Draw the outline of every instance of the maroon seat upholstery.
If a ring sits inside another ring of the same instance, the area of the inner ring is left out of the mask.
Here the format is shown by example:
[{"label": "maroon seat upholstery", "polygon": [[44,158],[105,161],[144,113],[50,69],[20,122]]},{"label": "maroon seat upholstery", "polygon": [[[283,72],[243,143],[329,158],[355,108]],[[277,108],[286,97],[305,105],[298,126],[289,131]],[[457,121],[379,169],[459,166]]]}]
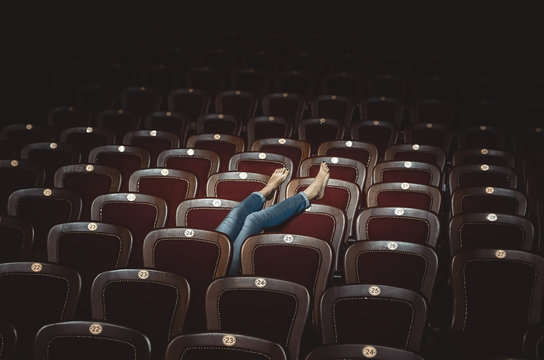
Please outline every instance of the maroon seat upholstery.
[{"label": "maroon seat upholstery", "polygon": [[390,207],[413,208],[431,211],[438,214],[441,209],[442,201],[442,195],[439,189],[434,186],[410,183],[406,182],[385,182],[383,183],[377,183],[369,187],[366,196],[366,201],[367,207]]},{"label": "maroon seat upholstery", "polygon": [[176,213],[176,226],[190,227],[190,228],[206,230],[215,230],[217,227],[227,215],[239,202],[227,199],[211,198],[197,198],[182,201],[178,207]]},{"label": "maroon seat upholstery", "polygon": [[235,333],[262,338],[280,344],[289,355],[289,358],[298,359],[301,337],[308,315],[310,298],[307,289],[301,285],[278,279],[247,276],[249,277],[229,277],[217,279],[210,285],[206,295],[206,306],[207,326],[208,330]]},{"label": "maroon seat upholstery", "polygon": [[513,189],[494,187],[489,186],[487,187],[467,187],[459,188],[452,193],[451,198],[451,217],[461,213],[474,212],[482,212],[502,214],[507,214],[521,216],[525,216],[527,212],[527,197],[521,192]]},{"label": "maroon seat upholstery", "polygon": [[293,163],[293,173],[297,173],[301,162],[305,159],[310,156],[311,150],[311,146],[308,142],[300,140],[281,138],[267,138],[254,141],[250,149],[252,151],[281,154],[291,159]]},{"label": "maroon seat upholstery", "polygon": [[106,128],[90,127],[75,127],[71,128],[67,128],[60,133],[60,143],[67,143],[78,149],[81,154],[81,162],[87,162],[89,157],[89,152],[96,147],[107,145],[114,145],[117,141],[117,136],[114,130]]},{"label": "maroon seat upholstery", "polygon": [[113,358],[121,360],[137,359],[150,360],[151,346],[148,338],[142,333],[131,328],[110,323],[86,321],[66,321],[53,324],[49,324],[40,329],[36,335],[34,354],[36,358],[48,358],[62,360],[75,359]]},{"label": "maroon seat upholstery", "polygon": [[189,282],[191,299],[184,327],[185,332],[197,332],[206,330],[205,309],[205,294],[208,287],[213,280],[226,275],[232,252],[230,240],[223,234],[213,231],[182,227],[151,230],[144,239],[143,263],[145,267],[181,275]]},{"label": "maroon seat upholstery", "polygon": [[190,289],[186,279],[182,276],[157,270],[120,269],[103,272],[96,277],[93,283],[91,295],[93,320],[104,321],[128,327],[144,333],[150,339],[153,360],[163,359],[166,348],[169,342],[182,332],[188,307]]},{"label": "maroon seat upholstery", "polygon": [[189,137],[186,146],[188,148],[199,149],[212,151],[218,154],[220,158],[219,171],[223,172],[227,171],[229,158],[236,153],[243,152],[245,149],[245,143],[242,137],[222,134],[196,134]]}]

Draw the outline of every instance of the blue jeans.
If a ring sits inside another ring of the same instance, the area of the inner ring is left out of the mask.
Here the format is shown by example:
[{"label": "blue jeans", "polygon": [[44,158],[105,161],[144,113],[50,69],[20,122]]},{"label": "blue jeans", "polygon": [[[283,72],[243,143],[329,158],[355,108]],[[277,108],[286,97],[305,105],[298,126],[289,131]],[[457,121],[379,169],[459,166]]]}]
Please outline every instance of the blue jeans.
[{"label": "blue jeans", "polygon": [[233,255],[229,275],[239,275],[241,266],[240,253],[241,246],[247,237],[259,234],[263,229],[279,225],[291,217],[301,212],[310,206],[310,202],[305,193],[301,192],[277,204],[271,206],[265,209],[261,209],[267,200],[260,192],[254,192],[244,199],[240,204],[233,208],[221,223],[215,230],[226,234],[233,243]]}]

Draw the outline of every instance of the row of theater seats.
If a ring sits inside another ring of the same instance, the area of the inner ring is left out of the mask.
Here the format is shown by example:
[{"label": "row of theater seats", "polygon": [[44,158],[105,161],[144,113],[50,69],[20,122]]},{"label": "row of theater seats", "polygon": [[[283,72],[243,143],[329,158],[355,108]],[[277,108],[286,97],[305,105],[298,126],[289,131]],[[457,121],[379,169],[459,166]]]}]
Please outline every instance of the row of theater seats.
[{"label": "row of theater seats", "polygon": [[[405,244],[422,247],[414,258],[424,259],[425,269],[415,273],[424,274],[419,283],[399,277],[392,260],[359,261],[360,266],[373,264],[373,272],[363,268],[355,277],[362,283],[409,288],[420,294],[427,308],[431,305],[433,273],[437,275],[439,248],[450,248],[452,259],[460,252],[475,248],[491,248],[484,263],[494,263],[505,258],[509,262],[529,264],[538,269],[540,257],[529,253],[538,251],[532,223],[525,218],[527,206],[525,194],[516,190],[518,174],[510,167],[513,158],[508,154],[479,149],[468,156],[474,164],[464,164],[461,155],[456,156],[460,163],[447,168],[443,149],[409,144],[398,144],[390,150],[391,159],[380,162],[377,148],[371,144],[354,141],[340,141],[322,144],[325,151],[324,157],[307,157],[311,153],[309,144],[289,139],[271,139],[266,145],[283,149],[291,145],[305,156],[297,155],[300,166],[307,160],[307,173],[293,172],[290,180],[277,196],[278,200],[302,190],[316,173],[318,165],[323,159],[330,164],[332,177],[323,200],[280,229],[268,229],[286,235],[308,236],[318,238],[329,244],[332,274],[342,274],[348,254],[355,254],[358,247],[377,245],[366,252],[370,254],[379,253],[379,249],[387,248],[386,253],[408,253]],[[144,245],[148,235],[162,227],[182,226],[193,232],[197,229],[212,231],[232,206],[250,192],[263,186],[268,177],[256,171],[267,173],[278,166],[297,167],[288,163],[289,157],[284,152],[283,161],[273,158],[278,151],[263,152],[239,152],[236,156],[234,172],[223,173],[218,170],[202,177],[208,184],[217,181],[206,188],[217,192],[205,193],[213,198],[176,200],[173,207],[166,203],[176,194],[187,194],[188,188],[195,195],[198,182],[184,178],[185,188],[175,192],[171,175],[178,169],[167,163],[163,167],[142,171],[143,176],[133,182],[134,193],[117,192],[90,197],[93,206],[87,207],[95,224],[81,223],[79,233],[89,233],[103,224],[120,224],[128,228],[133,240],[132,259],[128,266],[138,268],[145,267]],[[15,192],[9,195],[18,212],[10,214],[31,220],[42,245],[36,260],[51,260],[49,253],[59,246],[49,245],[49,237],[59,239],[59,235],[49,235],[53,224],[79,220],[78,200],[70,201],[65,196],[70,190],[34,188]],[[475,321],[476,334],[486,328],[485,335],[477,341],[501,338],[505,348],[495,350],[518,352],[522,331],[513,332],[502,323],[490,325],[490,315]],[[505,302],[527,304],[524,290],[511,268],[506,270],[494,269],[488,274],[500,277],[502,282],[510,279],[519,286]],[[72,182],[83,190],[93,188],[92,184],[81,181],[100,167],[96,164],[70,166],[76,174],[85,174]],[[167,149],[173,159],[195,161],[200,152],[196,149]],[[319,289],[309,280],[307,288],[315,307],[325,285]],[[261,275],[289,279],[302,270],[298,269],[285,274],[270,266],[272,272]],[[489,295],[493,290],[483,291],[490,278],[477,275],[475,289]],[[542,322],[537,311],[531,308],[529,323],[522,326],[525,331],[528,325]],[[439,238],[450,218],[449,245]],[[498,306],[478,309],[477,313],[489,314],[490,309],[501,311],[503,303],[493,300]],[[131,151],[114,146],[113,153],[121,155]],[[65,168],[60,168],[58,179],[69,179]],[[44,209],[39,208],[37,199],[51,201]],[[146,180],[148,189],[155,191],[156,196],[143,194]],[[166,223],[167,209],[177,209],[176,217],[170,210],[170,223]],[[458,284],[453,299],[463,299],[458,290],[464,288]],[[9,169],[18,168],[24,161],[10,162]],[[414,268],[418,265],[407,265],[404,259],[397,268]],[[85,262],[81,258],[71,263],[76,269]],[[106,178],[113,178],[111,167],[106,167]],[[463,311],[455,308],[454,319],[459,319]],[[201,168],[193,162],[185,171]],[[93,247],[83,252],[87,256],[99,248]],[[451,259],[448,255],[441,264],[448,267]],[[210,136],[215,143],[227,136]],[[50,218],[66,213],[66,220]],[[359,159],[345,163],[344,159],[350,156]],[[285,255],[260,257],[274,260]],[[186,252],[189,264],[194,252]],[[540,306],[542,300],[536,299],[532,306]],[[9,217],[2,217],[2,224],[9,223]],[[533,276],[535,284],[540,283],[538,274]],[[296,265],[304,255],[291,262]],[[349,330],[346,337],[358,332]],[[502,165],[493,165],[492,161],[500,161]],[[425,320],[430,315],[425,307]],[[310,265],[304,264],[303,269],[311,269]],[[422,341],[416,341],[418,351]],[[528,308],[522,304],[515,309]],[[466,339],[475,334],[467,332]],[[514,316],[510,308],[507,316]],[[153,179],[160,182],[152,186]],[[119,169],[121,162],[113,166]],[[205,208],[210,211],[198,213]],[[353,240],[374,240],[358,242]]]}]

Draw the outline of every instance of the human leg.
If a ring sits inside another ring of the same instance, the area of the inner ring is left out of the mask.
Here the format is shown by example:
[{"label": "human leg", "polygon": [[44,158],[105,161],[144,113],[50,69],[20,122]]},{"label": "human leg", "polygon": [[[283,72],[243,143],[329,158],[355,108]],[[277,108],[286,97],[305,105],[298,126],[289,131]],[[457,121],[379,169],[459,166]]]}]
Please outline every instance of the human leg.
[{"label": "human leg", "polygon": [[261,210],[266,201],[266,198],[272,194],[275,190],[286,178],[288,174],[288,170],[284,168],[274,171],[266,185],[262,190],[251,194],[233,209],[228,214],[215,230],[223,233],[227,235],[232,242],[238,235],[243,226],[245,220],[248,215],[259,210]]},{"label": "human leg", "polygon": [[310,200],[323,197],[324,190],[329,178],[329,170],[326,164],[323,163],[317,176],[312,184],[302,192],[268,208],[258,211],[252,213],[247,216],[241,229],[233,242],[233,255],[229,275],[235,275],[239,273],[240,269],[240,250],[243,243],[249,236],[258,234],[264,229],[278,225],[295,215],[298,214],[310,206]]}]

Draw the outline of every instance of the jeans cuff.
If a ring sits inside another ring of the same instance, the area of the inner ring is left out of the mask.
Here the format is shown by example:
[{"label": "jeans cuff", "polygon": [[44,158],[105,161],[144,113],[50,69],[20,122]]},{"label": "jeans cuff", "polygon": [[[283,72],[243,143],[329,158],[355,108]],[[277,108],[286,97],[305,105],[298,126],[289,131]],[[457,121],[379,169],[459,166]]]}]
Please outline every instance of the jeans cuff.
[{"label": "jeans cuff", "polygon": [[263,204],[265,204],[267,200],[265,196],[261,193],[257,191],[252,193],[255,194],[261,198]]},{"label": "jeans cuff", "polygon": [[298,194],[301,194],[304,199],[305,203],[306,204],[305,209],[309,208],[311,205],[310,201],[308,197],[305,192],[301,192]]}]

